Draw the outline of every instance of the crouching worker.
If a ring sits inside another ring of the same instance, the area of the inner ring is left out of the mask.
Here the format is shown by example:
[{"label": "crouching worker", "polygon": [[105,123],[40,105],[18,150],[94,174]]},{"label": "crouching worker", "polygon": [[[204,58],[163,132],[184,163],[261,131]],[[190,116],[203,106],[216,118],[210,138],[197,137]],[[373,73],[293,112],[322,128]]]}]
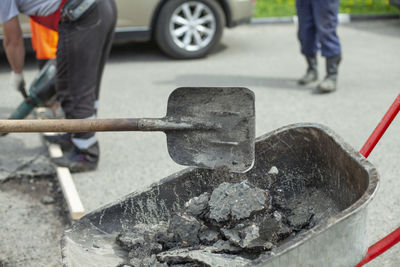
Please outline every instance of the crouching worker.
[{"label": "crouching worker", "polygon": [[[0,21],[3,25],[5,51],[12,70],[11,78],[14,84],[23,83],[23,71],[25,52],[21,27],[17,15],[21,13],[29,16],[46,27],[58,30],[59,36],[57,48],[57,67],[56,90],[63,110],[67,119],[79,119],[94,118],[97,113],[97,102],[103,69],[111,47],[117,15],[116,6],[114,0],[0,0]],[[48,141],[61,144],[65,152],[63,157],[52,159],[55,164],[68,168],[73,172],[79,172],[93,170],[97,168],[100,154],[98,141],[95,133],[75,133],[58,135]],[[54,20],[58,15],[59,19]]]}]

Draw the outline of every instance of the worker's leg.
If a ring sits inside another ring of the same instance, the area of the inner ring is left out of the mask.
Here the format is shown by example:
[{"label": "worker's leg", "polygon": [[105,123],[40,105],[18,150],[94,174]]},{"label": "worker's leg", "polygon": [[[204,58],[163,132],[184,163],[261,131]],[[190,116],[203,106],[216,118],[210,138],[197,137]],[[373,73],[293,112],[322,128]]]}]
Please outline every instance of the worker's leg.
[{"label": "worker's leg", "polygon": [[[98,82],[99,68],[102,67],[100,62],[104,52],[104,44],[110,30],[114,27],[116,18],[116,9],[110,9],[110,3],[115,1],[105,0],[99,0],[91,11],[82,18],[75,22],[60,23],[59,32],[59,43],[57,53],[57,90],[66,118],[71,119],[79,119],[94,118],[96,113],[95,104],[98,92]],[[72,141],[75,147],[71,152],[66,154],[63,158],[54,161],[55,163],[62,166],[68,167],[73,171],[84,171],[96,168],[99,157],[99,147],[95,133],[74,133],[72,136]]]},{"label": "worker's leg", "polygon": [[318,43],[316,31],[316,27],[314,19],[313,4],[314,0],[297,0],[296,4],[298,19],[298,38],[300,42],[301,48],[301,53],[305,56],[307,64],[307,68],[306,73],[298,82],[299,84],[304,85],[314,81],[318,79],[317,66],[316,54],[318,50]]},{"label": "worker's leg", "polygon": [[332,57],[341,54],[341,47],[339,39],[336,31],[338,24],[338,18],[339,0],[319,0],[315,1],[313,13],[315,20],[315,24],[317,28],[317,33],[321,47],[321,53],[323,57]]},{"label": "worker's leg", "polygon": [[317,30],[321,46],[321,50],[322,56],[326,57],[326,68],[327,74],[325,78],[318,87],[318,89],[327,92],[336,90],[337,77],[338,73],[338,67],[341,60],[341,54],[342,54],[340,42],[336,32],[338,23],[338,18],[339,0],[320,0],[315,3],[314,15],[316,20]]},{"label": "worker's leg", "polygon": [[298,38],[300,42],[301,48],[301,53],[306,56],[313,56],[317,53],[318,49],[318,44],[316,28],[314,15],[313,8],[313,0],[297,0],[296,5],[298,20]]},{"label": "worker's leg", "polygon": [[[99,101],[100,89],[102,76],[104,69],[104,67],[110,53],[114,36],[114,32],[115,26],[116,21],[114,21],[114,24],[110,25],[109,31],[103,40],[103,50],[101,54],[100,62],[98,70],[97,80],[96,93],[95,107],[96,113],[97,114],[98,105]],[[107,2],[109,11],[111,9],[113,13],[117,13],[117,9],[115,4],[114,1],[111,1]]]}]

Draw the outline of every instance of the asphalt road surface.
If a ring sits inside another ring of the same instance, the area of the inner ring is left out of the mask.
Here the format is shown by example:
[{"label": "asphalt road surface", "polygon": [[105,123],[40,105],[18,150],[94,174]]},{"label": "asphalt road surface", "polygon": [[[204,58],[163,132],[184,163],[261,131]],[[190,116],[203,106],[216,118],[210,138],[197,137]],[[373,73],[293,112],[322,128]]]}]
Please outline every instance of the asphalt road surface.
[{"label": "asphalt road surface", "polygon": [[[315,94],[313,90],[316,84],[300,88],[295,81],[305,72],[305,61],[299,51],[299,46],[296,36],[296,25],[248,25],[225,31],[221,44],[208,58],[197,60],[173,60],[166,58],[156,47],[142,44],[120,46],[113,49],[103,77],[99,111],[100,118],[136,117],[161,117],[165,115],[168,96],[175,88],[183,86],[244,86],[254,91],[256,98],[256,132],[258,136],[285,125],[300,122],[312,122],[324,124],[333,130],[355,149],[360,149],[400,91],[400,20],[352,23],[340,25],[339,34],[343,48],[343,59],[339,72],[338,92],[328,94]],[[99,133],[101,152],[101,160],[98,171],[73,175],[78,190],[85,208],[89,211],[116,200],[131,192],[144,190],[152,183],[184,168],[174,163],[168,155],[165,135],[161,133],[128,132],[124,133]],[[369,206],[368,225],[369,240],[371,244],[400,225],[400,169],[400,115],[394,121],[380,142],[368,158],[377,168],[381,178],[380,187],[376,196]],[[7,89],[8,73],[6,61],[0,63],[0,86],[3,96],[0,100],[0,110],[3,115],[13,108],[21,97]],[[400,243],[383,256],[376,259],[367,266],[400,266]],[[37,71],[31,59],[27,65],[26,78],[30,82]],[[324,58],[319,58],[320,78],[325,75]]]}]

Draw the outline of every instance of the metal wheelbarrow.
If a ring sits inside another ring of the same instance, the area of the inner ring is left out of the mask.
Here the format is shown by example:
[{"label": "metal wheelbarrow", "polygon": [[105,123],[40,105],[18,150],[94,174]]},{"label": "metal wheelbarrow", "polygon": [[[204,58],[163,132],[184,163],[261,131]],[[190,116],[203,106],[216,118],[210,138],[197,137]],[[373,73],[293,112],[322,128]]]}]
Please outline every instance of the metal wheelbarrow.
[{"label": "metal wheelbarrow", "polygon": [[247,266],[353,266],[361,260],[368,249],[366,228],[367,206],[376,192],[378,184],[378,175],[376,169],[360,154],[329,129],[324,126],[316,124],[294,124],[274,131],[258,138],[255,147],[255,166],[245,174],[231,173],[223,169],[212,170],[189,168],[165,178],[159,182],[140,192],[134,192],[108,205],[91,212],[75,223],[64,234],[62,241],[62,258],[65,266],[118,266],[126,261],[126,252],[120,249],[115,240],[116,234],[138,223],[156,223],[167,220],[173,212],[182,209],[186,201],[205,192],[210,192],[223,182],[238,182],[246,179],[257,187],[266,189],[270,179],[268,172],[272,166],[276,166],[279,171],[277,179],[288,185],[284,189],[283,195],[289,202],[310,188],[316,189],[321,197],[319,205],[332,211],[327,217],[322,208],[316,216],[320,217],[319,223],[309,230],[298,234],[293,238],[283,242],[271,251],[265,252]]}]

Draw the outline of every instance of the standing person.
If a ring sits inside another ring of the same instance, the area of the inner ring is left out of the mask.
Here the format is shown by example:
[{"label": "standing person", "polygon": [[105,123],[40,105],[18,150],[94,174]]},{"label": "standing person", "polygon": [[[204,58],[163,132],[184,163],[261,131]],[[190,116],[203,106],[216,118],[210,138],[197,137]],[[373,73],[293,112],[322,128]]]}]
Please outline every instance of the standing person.
[{"label": "standing person", "polygon": [[296,5],[299,25],[298,32],[298,37],[301,47],[301,53],[305,56],[308,66],[306,73],[297,83],[305,85],[318,80],[317,61],[316,54],[320,48],[322,56],[326,58],[326,75],[323,81],[317,86],[317,90],[324,92],[331,92],[336,90],[337,84],[338,67],[341,60],[341,46],[336,31],[338,23],[338,18],[339,0],[297,0]]},{"label": "standing person", "polygon": [[[4,33],[4,48],[13,73],[11,77],[12,81],[23,82],[22,69],[23,71],[25,52],[22,33],[17,15],[21,13],[31,16],[35,16],[36,20],[46,25],[46,19],[41,19],[62,9],[61,19],[58,27],[59,37],[57,51],[57,67],[56,90],[63,110],[67,119],[82,119],[95,117],[101,79],[105,63],[110,51],[117,15],[117,10],[114,0],[0,0],[0,21],[3,25]],[[75,133],[66,135],[60,135],[58,139],[52,141],[57,142],[61,139],[70,145],[70,150],[65,153],[63,157],[52,159],[54,163],[60,166],[67,167],[73,172],[79,172],[93,170],[97,168],[100,154],[98,141],[94,133]],[[14,78],[15,74],[22,78],[18,80]]]}]

